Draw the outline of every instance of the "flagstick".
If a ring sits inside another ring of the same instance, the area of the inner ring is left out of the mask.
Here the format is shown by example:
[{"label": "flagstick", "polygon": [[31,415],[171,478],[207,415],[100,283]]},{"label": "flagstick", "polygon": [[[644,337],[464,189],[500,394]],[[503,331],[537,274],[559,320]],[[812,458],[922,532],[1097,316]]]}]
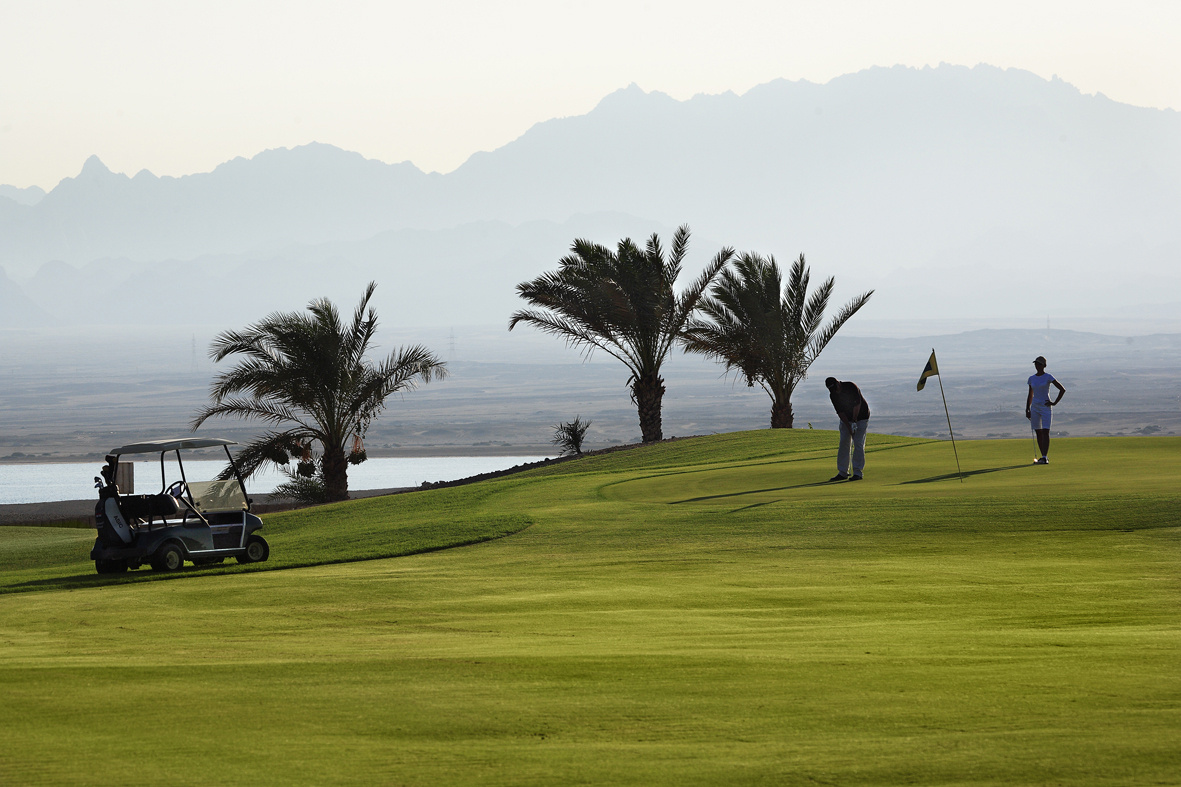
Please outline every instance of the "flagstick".
[{"label": "flagstick", "polygon": [[[941,369],[940,373],[936,375],[939,379],[941,394],[945,408],[945,413],[949,427],[949,431],[957,464],[957,471],[960,477],[961,483],[963,482],[963,476],[958,457],[958,450],[955,445],[954,436],[954,432],[951,424],[950,417],[942,384]],[[932,355],[934,356],[935,352],[932,348]]]}]

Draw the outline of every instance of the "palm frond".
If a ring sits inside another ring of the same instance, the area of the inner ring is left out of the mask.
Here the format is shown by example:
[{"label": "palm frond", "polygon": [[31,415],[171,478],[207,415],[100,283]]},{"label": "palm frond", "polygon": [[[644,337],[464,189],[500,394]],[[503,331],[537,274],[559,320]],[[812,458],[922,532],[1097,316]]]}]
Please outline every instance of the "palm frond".
[{"label": "palm frond", "polygon": [[[276,460],[280,454],[288,455],[295,444],[301,444],[315,437],[311,433],[300,429],[293,429],[280,432],[268,432],[257,437],[235,454],[234,463],[243,479],[248,479],[269,463],[278,466],[286,466],[288,462],[280,462]],[[218,480],[226,480],[233,477],[233,467],[227,465],[217,476]]]},{"label": "palm frond", "polygon": [[588,359],[593,350],[600,350],[625,363],[630,367],[634,367],[634,361],[625,346],[614,339],[613,333],[609,331],[595,332],[589,328],[554,313],[535,310],[520,310],[515,312],[510,320],[509,330],[521,323],[532,325],[545,333],[563,338],[569,346],[581,348]]},{"label": "palm frond", "polygon": [[234,417],[246,420],[253,419],[271,423],[280,423],[289,422],[298,424],[305,428],[310,428],[297,412],[279,403],[262,399],[227,398],[201,409],[190,425],[193,430],[197,429],[208,419],[214,417]]},{"label": "palm frond", "polygon": [[377,323],[376,312],[368,305],[376,289],[376,282],[371,281],[367,286],[360,301],[355,309],[350,329],[344,333],[342,350],[350,367],[362,364],[365,355],[376,331]]},{"label": "palm frond", "polygon": [[804,334],[810,336],[818,330],[835,286],[835,279],[831,277],[824,282],[809,296],[800,316],[799,321]]},{"label": "palm frond", "polygon": [[674,265],[679,269],[683,262],[687,254],[691,234],[688,225],[680,225],[674,234],[669,262]]},{"label": "palm frond", "polygon": [[850,300],[832,319],[822,332],[813,337],[809,344],[808,352],[809,364],[817,357],[845,323],[867,303],[875,291],[870,290]]},{"label": "palm frond", "polygon": [[701,273],[678,297],[670,320],[667,325],[669,334],[674,336],[680,333],[681,329],[696,309],[707,288],[731,260],[735,253],[733,248],[726,247],[719,251]]}]

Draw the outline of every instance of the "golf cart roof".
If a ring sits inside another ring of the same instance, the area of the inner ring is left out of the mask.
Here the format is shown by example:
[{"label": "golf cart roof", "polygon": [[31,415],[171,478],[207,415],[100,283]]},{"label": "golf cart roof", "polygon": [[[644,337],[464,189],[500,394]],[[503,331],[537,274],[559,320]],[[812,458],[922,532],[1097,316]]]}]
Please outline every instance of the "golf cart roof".
[{"label": "golf cart roof", "polygon": [[220,446],[236,445],[236,441],[218,438],[182,438],[176,439],[148,441],[126,445],[110,451],[110,455],[116,455],[165,452],[186,449],[195,449]]}]

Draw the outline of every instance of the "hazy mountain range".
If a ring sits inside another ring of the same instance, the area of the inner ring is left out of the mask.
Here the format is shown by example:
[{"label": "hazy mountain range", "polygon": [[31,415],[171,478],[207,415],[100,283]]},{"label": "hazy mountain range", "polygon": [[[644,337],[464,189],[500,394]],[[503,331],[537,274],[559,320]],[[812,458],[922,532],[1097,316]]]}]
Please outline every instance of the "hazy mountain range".
[{"label": "hazy mountain range", "polygon": [[20,204],[29,205],[34,205],[44,198],[46,192],[39,187],[35,186],[24,188],[19,188],[8,185],[0,185],[0,198],[7,198]]},{"label": "hazy mountain range", "polygon": [[803,251],[818,275],[836,275],[842,296],[877,287],[865,317],[1063,315],[1181,311],[1181,114],[1133,107],[1019,70],[945,65],[938,68],[875,68],[819,84],[778,80],[748,91],[680,100],[633,86],[610,94],[589,114],[539,123],[510,145],[473,156],[452,174],[424,173],[409,163],[385,164],[320,143],[228,161],[211,172],[176,178],[112,173],[95,157],[50,191],[0,188],[0,326],[12,327],[59,322],[241,324],[274,309],[293,309],[319,294],[353,302],[368,279],[379,281],[379,309],[386,322],[438,325],[503,323],[517,305],[513,285],[553,266],[576,236],[608,243],[691,224],[698,264],[725,244],[791,259]]}]

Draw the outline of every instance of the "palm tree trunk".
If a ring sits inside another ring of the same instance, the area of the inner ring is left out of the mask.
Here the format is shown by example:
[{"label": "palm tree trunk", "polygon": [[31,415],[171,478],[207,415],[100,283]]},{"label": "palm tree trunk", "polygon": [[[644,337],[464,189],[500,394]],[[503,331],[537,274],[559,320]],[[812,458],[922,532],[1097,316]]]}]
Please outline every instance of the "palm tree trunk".
[{"label": "palm tree trunk", "polygon": [[776,397],[773,401],[773,405],[771,411],[771,428],[793,428],[794,420],[794,416],[791,404],[789,399]]},{"label": "palm tree trunk", "polygon": [[662,440],[662,427],[661,408],[662,398],[665,392],[664,381],[659,375],[652,373],[636,379],[632,387],[633,399],[637,406],[643,443],[656,442]]},{"label": "palm tree trunk", "polygon": [[326,496],[330,502],[348,500],[347,462],[342,446],[325,446],[325,451],[322,458],[322,466]]}]

